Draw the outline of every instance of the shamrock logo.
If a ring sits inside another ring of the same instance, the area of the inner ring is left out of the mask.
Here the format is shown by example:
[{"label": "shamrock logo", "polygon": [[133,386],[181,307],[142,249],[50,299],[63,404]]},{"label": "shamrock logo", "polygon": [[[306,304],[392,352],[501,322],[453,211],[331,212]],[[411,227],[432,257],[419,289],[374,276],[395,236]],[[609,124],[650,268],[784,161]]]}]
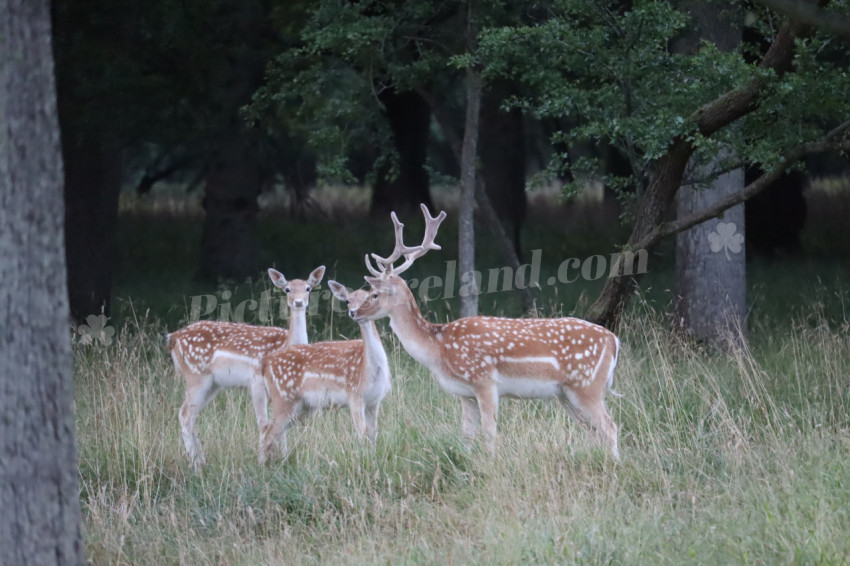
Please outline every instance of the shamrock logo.
[{"label": "shamrock logo", "polygon": [[112,327],[106,325],[107,317],[102,315],[90,315],[86,317],[87,324],[81,324],[76,331],[81,335],[80,342],[87,345],[92,344],[97,341],[104,345],[110,345],[116,330]]},{"label": "shamrock logo", "polygon": [[729,252],[736,254],[740,253],[745,239],[742,233],[737,233],[737,227],[735,223],[729,222],[730,223],[719,222],[715,228],[716,232],[710,232],[708,235],[711,251],[716,253],[723,250],[728,260],[730,259]]}]

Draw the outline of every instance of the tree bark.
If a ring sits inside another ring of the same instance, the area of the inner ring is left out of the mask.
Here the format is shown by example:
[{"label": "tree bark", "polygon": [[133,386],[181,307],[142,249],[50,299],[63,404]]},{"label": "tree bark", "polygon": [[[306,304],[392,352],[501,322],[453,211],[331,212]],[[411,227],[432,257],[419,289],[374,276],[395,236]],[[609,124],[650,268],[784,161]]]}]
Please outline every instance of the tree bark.
[{"label": "tree bark", "polygon": [[[743,347],[746,337],[746,266],[744,206],[741,204],[726,210],[722,218],[710,220],[679,233],[676,240],[676,266],[677,314],[676,323],[683,332],[722,349],[733,349]],[[694,28],[672,46],[675,52],[695,54],[701,41],[709,41],[723,51],[732,52],[740,49],[742,13],[731,5],[709,5],[682,1],[679,9],[692,15]],[[683,217],[710,206],[727,196],[741,191],[745,185],[743,167],[717,175],[707,186],[683,186],[677,192],[677,217]],[[692,164],[696,178],[712,178],[729,156],[727,151],[722,151],[707,165]]]},{"label": "tree bark", "polygon": [[[682,330],[698,339],[723,349],[742,347],[746,338],[746,261],[744,207],[740,204],[726,210],[722,217],[709,220],[677,235],[676,256],[677,324]],[[741,191],[744,182],[743,169],[738,168],[719,177],[707,188],[681,187],[677,200],[678,217],[683,217],[711,206],[726,196]]]},{"label": "tree bark", "polygon": [[475,241],[474,218],[477,174],[477,152],[481,95],[481,76],[471,67],[467,72],[467,101],[465,125],[461,159],[461,195],[459,209],[459,271],[461,275],[460,310],[461,317],[478,315],[478,283],[475,279]]},{"label": "tree bark", "polygon": [[0,0],[0,34],[4,53],[0,60],[0,113],[3,117],[0,141],[0,282],[0,384],[0,564],[83,564],[77,459],[74,442],[73,389],[68,325],[68,302],[63,233],[62,167],[48,4],[47,0]]},{"label": "tree bark", "polygon": [[[682,180],[685,169],[695,149],[691,142],[685,137],[676,137],[671,143],[666,153],[655,164],[655,174],[638,201],[635,224],[624,249],[634,251],[649,241],[648,237],[660,226],[671,205]],[[729,92],[697,109],[689,118],[697,131],[706,138],[752,111],[759,97],[766,87],[766,79],[755,76],[746,86]],[[635,275],[621,275],[608,278],[598,298],[588,311],[587,318],[611,329],[616,329],[628,300],[630,291],[634,289],[637,281]],[[780,75],[789,69],[793,55],[793,43],[800,30],[799,26],[787,21],[781,28],[760,64]],[[635,265],[620,264],[620,274],[635,274]]]}]

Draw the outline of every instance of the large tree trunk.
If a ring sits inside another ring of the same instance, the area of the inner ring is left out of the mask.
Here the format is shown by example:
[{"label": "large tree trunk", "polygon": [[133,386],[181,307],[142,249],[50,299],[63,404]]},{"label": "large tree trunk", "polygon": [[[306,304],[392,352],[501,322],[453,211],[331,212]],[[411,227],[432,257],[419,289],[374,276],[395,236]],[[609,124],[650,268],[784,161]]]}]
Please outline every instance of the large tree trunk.
[{"label": "large tree trunk", "polygon": [[217,156],[208,175],[203,202],[205,213],[202,236],[200,275],[204,278],[240,279],[254,275],[258,267],[257,201],[262,183],[262,173],[251,150],[248,138],[244,133],[234,133],[234,139],[223,147]]},{"label": "large tree trunk", "polygon": [[0,65],[0,176],[0,321],[0,464],[0,564],[83,564],[77,459],[74,442],[73,389],[68,322],[68,303],[63,234],[62,165],[54,81],[48,1],[44,0],[0,0],[0,35],[3,52]]},{"label": "large tree trunk", "polygon": [[[689,140],[681,137],[673,140],[664,156],[655,164],[655,173],[647,188],[638,200],[635,223],[624,251],[634,251],[651,240],[655,244],[653,234],[657,232],[671,205],[682,180],[685,169],[695,149]],[[756,76],[744,87],[727,93],[700,108],[690,116],[700,134],[707,137],[752,111],[767,83],[764,78]],[[623,262],[620,266],[621,276],[608,278],[600,295],[588,311],[588,319],[613,329],[617,327],[629,297],[636,283],[636,264]],[[781,28],[760,65],[781,74],[788,70],[794,53],[793,44],[799,30],[798,24],[786,22]]]},{"label": "large tree trunk", "polygon": [[[722,217],[709,220],[677,235],[676,254],[677,324],[685,331],[696,338],[720,347],[741,346],[746,334],[746,271],[744,238],[745,228],[743,203],[725,211]],[[738,169],[722,175],[707,188],[682,187],[679,191],[677,202],[678,217],[682,217],[713,205],[727,196],[740,191],[744,187],[743,169]]]},{"label": "large tree trunk", "polygon": [[420,95],[412,91],[398,92],[389,88],[378,96],[383,105],[393,134],[395,145],[399,158],[397,176],[390,179],[390,172],[387,166],[378,171],[372,197],[371,212],[382,216],[391,211],[418,211],[419,204],[423,203],[432,208],[429,187],[429,176],[425,168],[427,156],[430,118],[430,108]]},{"label": "large tree trunk", "polygon": [[522,112],[516,108],[506,112],[501,110],[501,105],[510,93],[510,84],[503,81],[497,81],[482,94],[479,142],[479,153],[482,165],[481,176],[493,207],[503,224],[509,227],[516,255],[521,258],[521,228],[525,217],[527,205],[525,189],[525,161],[526,155]]},{"label": "large tree trunk", "polygon": [[[677,323],[683,331],[698,339],[722,348],[742,346],[746,333],[746,278],[744,205],[738,205],[725,211],[722,217],[709,220],[677,235],[676,252]],[[711,5],[683,2],[680,9],[690,14],[695,24],[691,31],[673,45],[674,51],[691,54],[698,50],[701,41],[710,41],[722,51],[738,51],[741,40],[741,12],[731,5]],[[677,196],[677,217],[682,218],[713,205],[730,195],[740,192],[745,185],[743,168],[720,175],[705,187],[685,186],[679,189]],[[710,178],[723,166],[724,158],[735,157],[721,151],[710,164],[694,166],[696,178]]]}]

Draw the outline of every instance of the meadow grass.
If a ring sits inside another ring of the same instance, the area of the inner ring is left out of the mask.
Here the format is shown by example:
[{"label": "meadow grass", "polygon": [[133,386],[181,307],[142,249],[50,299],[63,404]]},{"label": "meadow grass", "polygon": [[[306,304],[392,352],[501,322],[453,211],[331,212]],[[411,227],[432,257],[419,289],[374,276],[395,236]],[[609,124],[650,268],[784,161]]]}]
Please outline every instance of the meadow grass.
[{"label": "meadow grass", "polygon": [[409,358],[391,334],[383,335],[393,373],[393,390],[381,407],[379,440],[374,448],[356,439],[347,410],[318,413],[290,434],[291,456],[262,468],[256,462],[257,433],[246,392],[224,392],[199,417],[199,431],[209,464],[199,476],[192,473],[184,453],[176,416],[183,388],[163,350],[161,325],[154,321],[128,321],[111,345],[75,346],[78,432],[86,546],[90,562],[98,564],[505,564],[528,563],[612,564],[841,564],[850,560],[850,467],[849,375],[850,331],[847,324],[802,320],[750,350],[723,356],[668,333],[663,316],[640,305],[629,314],[622,336],[624,345],[615,386],[625,397],[608,401],[620,429],[622,461],[618,463],[555,403],[504,400],[500,415],[500,449],[494,458],[478,446],[468,451],[460,441],[460,402],[441,391],[425,370]]},{"label": "meadow grass", "polygon": [[[197,426],[208,464],[201,474],[192,474],[176,420],[184,389],[164,349],[164,333],[185,322],[189,295],[221,291],[191,277],[192,257],[200,233],[196,209],[177,206],[151,212],[129,207],[121,225],[114,341],[107,345],[75,343],[77,433],[87,558],[94,564],[276,565],[281,564],[842,564],[850,562],[850,417],[850,322],[847,260],[827,247],[844,220],[814,222],[803,236],[809,255],[784,261],[757,260],[750,263],[750,341],[748,349],[724,355],[672,333],[666,307],[672,296],[670,250],[663,247],[652,257],[641,295],[633,300],[620,333],[623,345],[614,387],[625,397],[609,399],[609,409],[620,428],[621,462],[617,462],[555,402],[504,400],[499,414],[499,452],[492,457],[479,445],[467,450],[460,441],[460,405],[405,353],[384,322],[380,324],[393,375],[393,390],[382,405],[377,445],[372,447],[356,438],[347,409],[316,414],[290,433],[291,457],[257,466],[257,432],[247,391],[226,391],[201,413]],[[376,231],[374,221],[340,215],[331,221],[284,221],[270,213],[263,220],[263,257],[293,277],[302,277],[321,262],[329,265],[328,277],[357,287],[365,251],[387,252],[392,246],[389,224]],[[601,217],[581,212],[534,223],[525,235],[528,248],[544,247],[549,260],[607,252],[623,234],[600,228]],[[544,315],[581,314],[600,282],[578,284],[549,287],[539,296]],[[322,305],[319,315],[307,318],[311,340],[357,335],[355,324]],[[448,223],[441,233],[444,253],[425,256],[410,276],[439,272],[447,258],[456,257],[454,228]],[[508,292],[482,296],[481,311],[518,315]],[[435,300],[421,307],[433,322],[454,318],[455,303]],[[264,281],[227,286],[235,298],[254,297],[269,286]],[[480,258],[484,266],[498,261],[484,244]],[[557,267],[546,263],[542,280]],[[411,241],[421,234],[411,221]]]}]

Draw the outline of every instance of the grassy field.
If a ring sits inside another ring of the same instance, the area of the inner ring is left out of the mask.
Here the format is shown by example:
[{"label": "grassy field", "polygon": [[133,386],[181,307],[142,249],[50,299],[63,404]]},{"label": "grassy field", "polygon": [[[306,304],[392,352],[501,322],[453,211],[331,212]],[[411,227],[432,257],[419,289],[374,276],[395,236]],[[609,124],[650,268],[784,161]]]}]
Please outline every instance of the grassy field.
[{"label": "grassy field", "polygon": [[[609,409],[620,427],[621,462],[617,463],[555,403],[504,401],[500,414],[500,450],[494,458],[479,447],[467,451],[460,442],[460,408],[400,346],[384,324],[384,338],[395,387],[382,406],[377,447],[372,448],[356,439],[347,410],[318,414],[290,434],[291,458],[262,468],[256,462],[257,432],[246,391],[222,393],[199,417],[199,432],[209,463],[201,475],[193,475],[183,452],[177,419],[183,388],[164,352],[162,336],[185,316],[188,295],[212,292],[178,269],[190,255],[194,228],[179,227],[180,214],[159,212],[163,222],[144,236],[145,213],[126,212],[122,245],[127,251],[119,275],[120,315],[113,321],[118,331],[111,344],[75,344],[77,428],[87,555],[94,564],[256,565],[261,564],[844,564],[850,562],[850,386],[850,333],[846,260],[819,248],[820,232],[807,230],[807,256],[751,264],[751,349],[726,357],[670,334],[665,307],[670,296],[669,258],[653,258],[642,296],[635,298],[621,333],[623,349],[614,387],[625,397],[609,399]],[[362,253],[391,239],[360,235],[354,218],[323,226],[307,222],[299,231],[313,253],[279,259],[295,276],[327,262],[331,276],[356,287]],[[526,239],[546,244],[547,257],[560,258],[607,252],[619,235],[599,230],[588,214],[578,214],[575,223],[539,222]],[[540,299],[548,313],[572,313],[593,297],[594,285],[550,287]],[[309,319],[311,340],[357,333],[354,323],[323,313]],[[483,310],[513,314],[511,303],[498,293],[481,302]],[[436,301],[423,308],[432,320],[451,316],[454,305]],[[268,218],[264,239],[273,244],[290,227]],[[155,260],[170,240],[174,266],[161,266]],[[442,267],[445,257],[417,266],[424,273]],[[239,296],[255,295],[265,284],[243,285]],[[445,230],[444,255],[453,257],[450,230]],[[817,231],[835,228],[825,221],[814,224]],[[337,260],[315,259],[324,253],[340,254]]]}]

